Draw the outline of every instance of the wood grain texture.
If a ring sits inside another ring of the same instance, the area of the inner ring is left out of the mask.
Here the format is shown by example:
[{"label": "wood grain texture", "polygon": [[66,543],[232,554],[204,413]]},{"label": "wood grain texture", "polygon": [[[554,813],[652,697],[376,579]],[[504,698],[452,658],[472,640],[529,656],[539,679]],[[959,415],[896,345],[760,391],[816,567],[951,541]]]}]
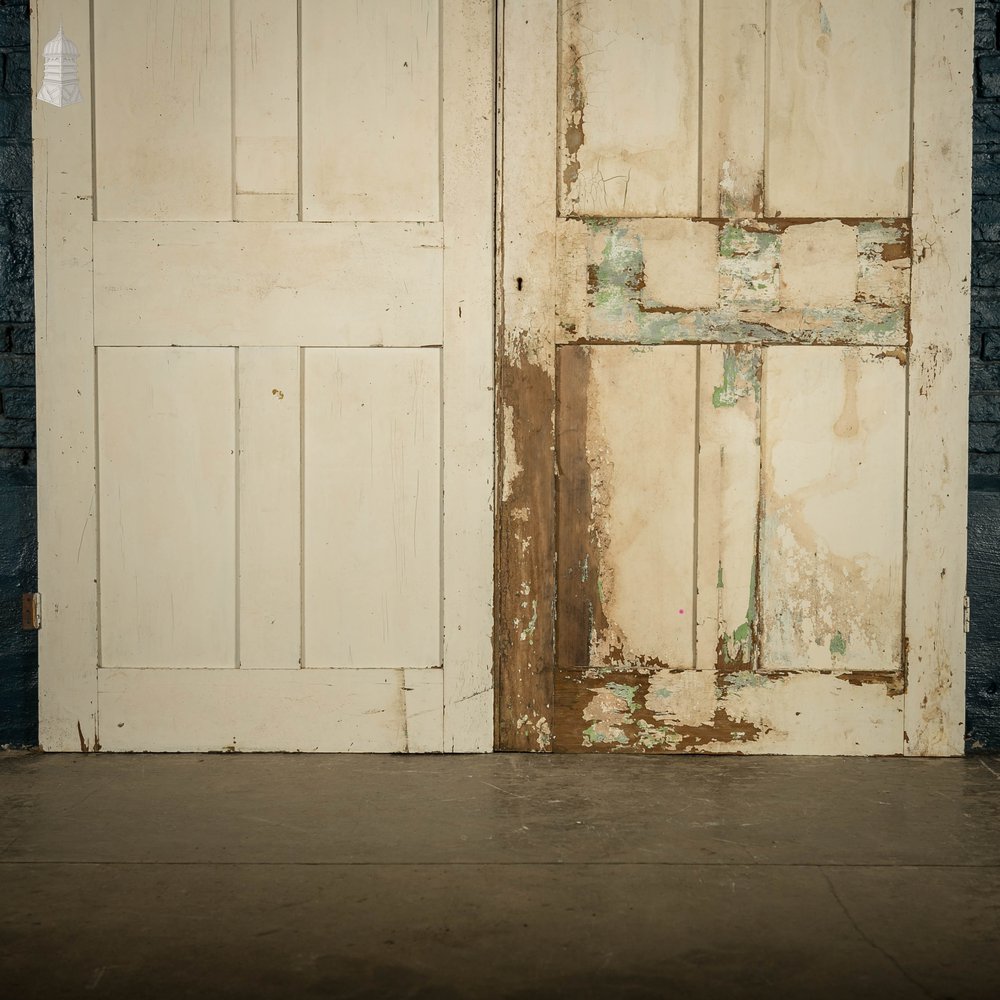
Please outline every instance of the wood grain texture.
[{"label": "wood grain texture", "polygon": [[223,220],[232,218],[232,88],[230,2],[226,0],[103,0],[93,5],[95,69],[94,85],[97,218],[110,220]]},{"label": "wood grain texture", "polygon": [[295,221],[298,217],[299,138],[298,133],[298,3],[294,0],[232,0],[233,57],[234,201],[233,219],[263,221]]},{"label": "wood grain texture", "polygon": [[907,589],[906,626],[908,669],[905,708],[907,754],[933,756],[962,754],[965,716],[965,639],[962,608],[966,576],[967,446],[970,203],[973,7],[920,1],[915,12],[915,56],[913,206],[914,260],[912,280],[912,342],[910,354],[907,513]]},{"label": "wood grain texture", "polygon": [[747,218],[759,217],[763,211],[765,126],[766,28],[766,0],[715,0],[703,5],[702,50],[701,197],[701,215],[706,217]]},{"label": "wood grain texture", "polygon": [[867,0],[771,0],[769,30],[767,163],[765,215],[799,218],[904,216],[908,214],[910,167],[910,100],[912,0],[883,0],[875,5]]},{"label": "wood grain texture", "polygon": [[440,219],[440,16],[438,0],[364,0],[301,0],[302,62],[301,72],[303,220],[427,221]]},{"label": "wood grain texture", "polygon": [[418,671],[423,677],[415,687],[411,672],[402,669],[258,670],[201,670],[197,671],[101,669],[100,674],[102,748],[114,751],[191,752],[233,751],[286,752],[361,752],[376,753],[435,752],[440,740],[441,670]]},{"label": "wood grain texture", "polygon": [[301,563],[300,428],[301,406],[300,350],[293,347],[242,348],[237,351],[239,386],[238,408],[239,540],[239,666],[244,669],[298,669],[301,664]]},{"label": "wood grain texture", "polygon": [[584,0],[562,6],[560,67],[559,148],[560,214],[620,217],[698,215],[700,6],[697,0],[679,0],[668,4],[653,0]]},{"label": "wood grain texture", "polygon": [[440,353],[435,349],[345,350],[306,350],[304,361],[304,666],[310,668],[353,667],[432,667],[441,665],[441,496]]},{"label": "wood grain texture", "polygon": [[490,0],[469,0],[460,4],[447,3],[443,10],[443,142],[444,154],[443,223],[448,242],[444,254],[444,349],[442,354],[443,446],[443,566],[444,748],[457,752],[484,752],[492,749],[494,696],[492,650],[493,604],[494,404],[494,177],[492,158],[483,152],[495,146],[495,97],[493,73],[485,71],[488,53],[494,52],[495,10]]},{"label": "wood grain texture", "polygon": [[101,667],[236,667],[236,352],[228,349],[160,349],[103,349],[98,351],[98,398],[101,615]]},{"label": "wood grain texture", "polygon": [[554,280],[556,216],[551,180],[557,171],[554,106],[538,99],[539,94],[555,95],[557,82],[557,3],[553,0],[509,0],[504,6],[504,55],[502,133],[501,295],[503,320],[497,361],[498,489],[497,559],[495,601],[495,658],[497,686],[496,741],[500,750],[550,750],[553,699],[555,583],[555,297]]},{"label": "wood grain texture", "polygon": [[[380,223],[313,226],[293,224],[140,224],[98,223],[95,228],[95,280],[96,342],[101,345],[288,346],[414,346],[438,344],[442,341],[442,232],[440,224],[407,226]],[[199,309],[193,311],[181,288],[197,290]]]},{"label": "wood grain texture", "polygon": [[[46,751],[82,751],[97,749],[97,674],[98,652],[96,445],[95,432],[95,369],[92,320],[93,316],[91,105],[89,99],[90,4],[83,0],[38,0],[30,6],[32,48],[37,54],[61,25],[81,49],[80,66],[85,100],[67,111],[36,101],[32,103],[36,351],[39,577],[44,628],[39,634],[39,742]],[[33,93],[41,86],[42,60],[33,65]]]},{"label": "wood grain texture", "polygon": [[760,669],[770,671],[803,670],[899,672],[902,667],[906,367],[894,356],[873,348],[769,348],[764,362],[760,551]]}]

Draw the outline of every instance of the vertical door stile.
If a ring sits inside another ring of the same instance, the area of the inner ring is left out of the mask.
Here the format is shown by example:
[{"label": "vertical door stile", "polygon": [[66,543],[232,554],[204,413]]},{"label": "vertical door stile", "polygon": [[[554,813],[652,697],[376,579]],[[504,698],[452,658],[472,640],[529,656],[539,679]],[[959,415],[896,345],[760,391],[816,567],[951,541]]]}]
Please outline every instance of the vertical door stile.
[{"label": "vertical door stile", "polygon": [[36,279],[36,379],[39,408],[37,459],[38,479],[39,584],[44,627],[39,634],[39,740],[49,750],[84,751],[99,749],[97,702],[98,641],[96,431],[95,406],[96,382],[93,330],[93,240],[94,184],[91,139],[91,24],[89,0],[37,0],[32,5],[33,94],[38,92],[44,63],[38,54],[61,25],[79,49],[83,102],[64,109],[33,101],[33,172]]},{"label": "vertical door stile", "polygon": [[938,4],[932,0],[918,0],[914,20],[913,168],[912,211],[913,241],[908,441],[905,643],[907,651],[907,686],[904,704],[906,754],[926,756],[962,754],[964,744],[965,688],[965,637],[963,623],[966,565],[968,349],[971,230],[971,130],[973,5]]},{"label": "vertical door stile", "polygon": [[498,523],[495,628],[495,657],[498,692],[496,741],[499,749],[546,751],[551,748],[555,642],[555,335],[554,280],[556,232],[555,187],[557,181],[555,101],[557,92],[557,0],[505,0],[504,9],[503,137],[502,276],[503,319],[497,367],[498,405]]},{"label": "vertical door stile", "polygon": [[480,752],[492,749],[494,697],[492,651],[493,523],[493,512],[494,334],[494,171],[495,123],[493,74],[476,73],[476,66],[495,53],[495,11],[491,0],[470,0],[443,3],[442,90],[442,219],[446,236],[443,279],[442,464],[443,474],[442,545],[444,704],[443,748],[451,752]]}]

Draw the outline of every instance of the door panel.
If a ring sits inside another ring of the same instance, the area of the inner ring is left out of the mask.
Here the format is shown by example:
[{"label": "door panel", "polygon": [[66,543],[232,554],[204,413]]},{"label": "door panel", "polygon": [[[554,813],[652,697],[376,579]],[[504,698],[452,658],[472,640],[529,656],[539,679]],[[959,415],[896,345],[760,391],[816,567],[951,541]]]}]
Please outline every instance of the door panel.
[{"label": "door panel", "polygon": [[305,667],[440,666],[441,429],[440,354],[436,349],[361,349],[344,351],[311,349],[304,351],[304,583],[305,587],[304,662]]},{"label": "door panel", "polygon": [[[913,349],[951,360],[963,351],[965,317],[955,302],[946,329],[911,311],[910,284],[931,250],[916,239],[918,188],[910,186],[924,119],[911,98],[911,65],[942,48],[955,84],[923,99],[956,117],[949,131],[939,113],[928,112],[928,136],[940,126],[967,156],[968,77],[958,64],[971,19],[958,9],[942,21],[928,0],[892,0],[884,10],[852,0],[826,4],[731,2],[710,5],[583,2],[535,4],[513,0],[506,5],[501,396],[499,591],[500,746],[515,749],[770,753],[888,753],[953,751],[962,723],[951,693],[961,677],[961,638],[951,618],[937,621],[946,659],[907,658],[909,590],[945,592],[960,552],[961,504],[942,500],[939,482],[961,489],[962,441],[943,449],[925,417],[921,436],[912,435],[914,415],[927,413],[927,386],[914,384]],[[949,570],[936,552],[916,570],[906,535],[915,513],[950,537]],[[912,464],[929,450],[936,455],[935,473],[914,480]],[[961,290],[967,257],[949,242],[956,266],[948,287]],[[527,80],[539,92],[559,99],[530,105]],[[907,692],[914,678],[928,700],[919,705]],[[936,672],[941,686],[928,695],[927,677]],[[927,734],[914,740],[910,718]]]},{"label": "door panel", "polygon": [[494,13],[487,0],[265,3],[254,0],[41,0],[33,9],[36,52],[62,24],[78,48],[86,101],[69,109],[35,108],[40,392],[44,399],[41,588],[48,626],[41,638],[41,732],[49,749],[473,751],[492,747],[489,597],[492,560],[492,169]]},{"label": "door panel", "polygon": [[236,352],[230,349],[125,349],[98,350],[98,399],[101,643],[102,663],[110,667],[232,667],[236,666],[235,611],[236,577]]}]

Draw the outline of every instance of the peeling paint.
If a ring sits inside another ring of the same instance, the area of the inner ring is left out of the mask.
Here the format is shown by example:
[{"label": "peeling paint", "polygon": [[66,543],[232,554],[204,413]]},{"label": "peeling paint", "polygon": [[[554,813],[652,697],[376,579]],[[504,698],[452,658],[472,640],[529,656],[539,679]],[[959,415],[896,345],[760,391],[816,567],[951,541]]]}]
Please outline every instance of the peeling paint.
[{"label": "peeling paint", "polygon": [[788,343],[906,345],[909,316],[909,229],[900,219],[855,222],[857,291],[853,301],[822,307],[793,307],[781,304],[781,234],[796,224],[788,221],[719,222],[718,266],[718,303],[715,307],[681,308],[654,299],[647,286],[644,234],[650,227],[643,220],[591,219],[565,221],[559,242],[564,268],[584,267],[585,274],[565,273],[560,311],[560,343],[603,343],[630,342],[642,345],[703,341],[723,343]]}]

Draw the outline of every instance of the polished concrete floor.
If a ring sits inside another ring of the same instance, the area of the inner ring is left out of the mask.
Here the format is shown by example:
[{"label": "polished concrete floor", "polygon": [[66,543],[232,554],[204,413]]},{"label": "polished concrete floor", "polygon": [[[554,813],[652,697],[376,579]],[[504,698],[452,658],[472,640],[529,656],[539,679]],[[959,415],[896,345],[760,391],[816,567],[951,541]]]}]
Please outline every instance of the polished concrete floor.
[{"label": "polished concrete floor", "polygon": [[347,997],[763,997],[1000,998],[1000,760],[985,758],[940,761],[838,759],[441,757],[0,755],[0,996],[14,998]]}]

